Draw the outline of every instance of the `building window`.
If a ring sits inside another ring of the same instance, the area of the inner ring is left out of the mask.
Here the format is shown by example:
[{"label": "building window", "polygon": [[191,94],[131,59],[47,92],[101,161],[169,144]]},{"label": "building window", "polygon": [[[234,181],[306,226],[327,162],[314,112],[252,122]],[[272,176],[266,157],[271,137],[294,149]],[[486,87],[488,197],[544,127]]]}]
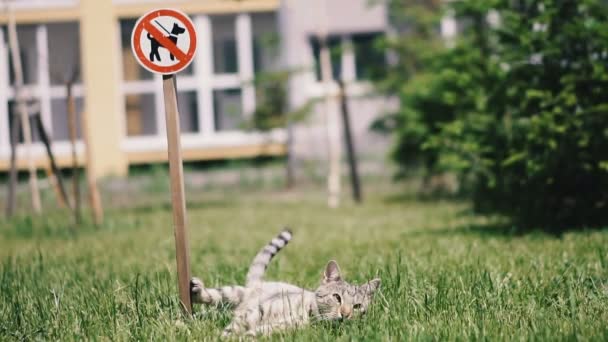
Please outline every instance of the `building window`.
[{"label": "building window", "polygon": [[70,23],[59,23],[47,24],[48,38],[48,52],[50,79],[52,85],[65,85],[67,81],[74,80],[78,83],[81,83],[80,63],[80,55],[79,24],[75,22]]},{"label": "building window", "polygon": [[[19,45],[20,55],[22,67],[22,71],[25,85],[33,85],[37,84],[39,75],[38,56],[37,33],[36,35],[37,25],[17,25],[17,34]],[[9,62],[10,85],[14,87],[15,79],[12,55],[10,51],[7,51]],[[5,26],[6,36],[6,44],[8,48],[8,32]]]},{"label": "building window", "polygon": [[[13,120],[17,119],[20,123],[20,115],[17,111],[16,100],[9,100],[8,105],[8,113],[12,113],[12,115],[9,115],[8,127],[12,127]],[[39,142],[41,141],[38,130],[34,129],[34,122],[30,119],[31,135],[32,142]],[[20,128],[17,135],[17,142],[20,144],[24,143],[25,141],[23,134],[23,130]]]},{"label": "building window", "polygon": [[[67,100],[64,98],[59,98],[51,100],[51,109],[53,120],[53,129],[52,133],[54,140],[65,141],[70,140],[67,107]],[[73,100],[75,101],[76,115],[76,119],[77,139],[81,139],[81,114],[84,108],[84,102],[82,97],[77,97]]]},{"label": "building window", "polygon": [[[247,106],[251,107],[251,101],[247,97],[251,86],[243,75],[243,70],[254,70],[257,59],[260,69],[268,68],[277,62],[278,52],[256,45],[256,40],[272,35],[277,36],[276,19],[274,13],[257,13],[253,15],[248,14],[205,16],[192,16],[200,37],[204,39],[200,44],[197,56],[187,70],[180,72],[177,80],[181,133],[196,135],[241,130]],[[162,83],[160,76],[154,75],[141,67],[132,55],[130,41],[135,19],[124,19],[119,22],[120,29],[123,69],[123,82],[122,86],[125,102],[125,116],[128,141],[135,141],[139,138],[158,137],[164,133],[164,113]],[[147,148],[146,144],[134,143],[135,148]],[[248,46],[253,50],[247,52]],[[247,56],[253,56],[250,61]],[[241,69],[240,63],[245,63]]]},{"label": "building window", "polygon": [[386,58],[385,54],[381,49],[380,42],[379,40],[384,36],[380,33],[366,33],[362,34],[355,34],[351,37],[355,58],[356,80],[366,80],[375,79],[382,76],[386,69]]},{"label": "building window", "polygon": [[[341,37],[335,36],[330,36],[327,41],[327,45],[330,52],[331,63],[332,67],[332,76],[334,80],[338,80],[342,74],[342,41]],[[317,81],[322,81],[321,64],[320,55],[321,49],[321,45],[319,40],[316,36],[311,39],[311,45],[315,62],[315,72]]]},{"label": "building window", "polygon": [[121,46],[121,55],[123,76],[123,80],[127,81],[146,80],[150,80],[153,78],[153,74],[139,65],[134,56],[131,47],[131,34],[137,19],[120,20]]},{"label": "building window", "polygon": [[225,90],[218,90],[214,91],[213,96],[215,111],[215,127],[217,131],[229,131],[242,129],[241,125],[243,117],[242,100],[242,93],[241,89],[229,89]]},{"label": "building window", "polygon": [[156,116],[155,94],[129,94],[125,96],[125,104],[126,120],[127,136],[153,136],[158,134],[158,130]]},{"label": "building window", "polygon": [[238,64],[236,39],[235,16],[231,15],[223,15],[221,16],[215,16],[211,17],[213,37],[213,57],[214,73],[219,74],[238,73]]},{"label": "building window", "polygon": [[279,35],[277,27],[277,19],[275,13],[257,13],[252,15],[253,37],[253,45],[254,73],[276,70],[279,65],[280,48]]},{"label": "building window", "polygon": [[[382,33],[357,33],[348,35],[333,35],[329,37],[327,42],[330,53],[333,80],[337,80],[341,78],[346,81],[366,81],[380,76],[384,72],[386,65],[385,56],[384,52],[380,50],[379,41],[383,35]],[[317,36],[310,39],[311,48],[315,64],[315,73],[317,81],[322,81],[320,61],[320,51],[321,47]]]},{"label": "building window", "polygon": [[[132,53],[131,46],[131,36],[136,20],[132,19],[124,19],[119,22],[121,41],[121,52],[124,100],[126,130],[126,134],[128,138],[145,137],[157,137],[163,135],[164,114],[162,80],[160,76],[148,71],[139,65]],[[178,102],[180,114],[181,128],[183,133],[195,133],[199,132],[198,119],[198,106],[196,92],[197,86],[194,77],[194,62],[179,73],[178,82]]]},{"label": "building window", "polygon": [[187,91],[183,92],[178,92],[177,96],[179,113],[180,117],[180,125],[182,133],[194,133],[198,132],[199,123],[198,112],[198,108],[197,95],[196,91]]},{"label": "building window", "polygon": [[[45,130],[52,140],[61,142],[69,140],[67,114],[67,98],[66,81],[73,80],[72,89],[76,104],[76,113],[78,118],[83,109],[83,88],[80,75],[80,55],[79,24],[75,22],[60,22],[56,23],[33,25],[17,25],[17,32],[24,82],[24,90],[26,94],[28,103],[38,105]],[[0,60],[8,61],[8,63],[0,63],[0,66],[8,77],[5,85],[9,90],[5,96],[6,102],[0,110],[0,116],[7,115],[4,126],[7,134],[12,121],[19,115],[16,110],[16,98],[14,90],[15,80],[11,55],[9,48],[7,26],[0,27],[3,33],[0,37],[4,52],[4,56],[0,56]],[[31,124],[33,142],[40,142],[37,125]],[[23,143],[23,138],[20,132],[18,142]],[[80,131],[80,125],[78,121],[76,126]]]}]

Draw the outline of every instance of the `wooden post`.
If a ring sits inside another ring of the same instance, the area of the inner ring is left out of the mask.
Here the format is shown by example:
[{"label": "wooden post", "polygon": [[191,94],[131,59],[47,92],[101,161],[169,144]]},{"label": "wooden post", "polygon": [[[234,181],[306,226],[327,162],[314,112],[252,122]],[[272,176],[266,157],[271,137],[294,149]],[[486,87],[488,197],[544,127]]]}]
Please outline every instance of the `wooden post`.
[{"label": "wooden post", "polygon": [[326,125],[328,140],[328,157],[329,161],[327,185],[328,187],[328,207],[333,208],[338,207],[340,203],[341,181],[341,144],[338,115],[336,109],[335,97],[332,93],[333,74],[330,53],[328,45],[329,32],[328,27],[329,16],[327,10],[327,0],[324,0],[320,8],[321,12],[319,16],[320,20],[318,35],[318,39],[320,46],[320,61],[321,75],[324,91]]},{"label": "wooden post", "polygon": [[49,166],[51,165],[44,165],[44,170],[50,183],[53,190],[58,200],[58,204],[59,208],[64,208],[69,207],[68,203],[66,203],[62,196],[61,191],[58,184],[57,178],[53,172],[51,167]]},{"label": "wooden post", "polygon": [[92,147],[89,143],[89,134],[86,122],[87,113],[81,113],[81,127],[82,137],[85,147],[85,173],[87,181],[87,185],[89,190],[89,203],[93,213],[94,222],[97,226],[103,223],[103,209],[96,180],[95,170],[93,166],[93,156],[94,152]]},{"label": "wooden post", "polygon": [[67,104],[68,124],[72,158],[72,170],[73,192],[73,205],[74,219],[76,224],[79,224],[81,220],[81,210],[80,195],[79,178],[77,154],[76,148],[77,132],[76,114],[75,103],[72,91],[73,78],[66,83],[67,93]]},{"label": "wooden post", "polygon": [[16,197],[17,177],[18,175],[16,163],[16,148],[18,141],[18,136],[20,127],[18,115],[12,113],[8,113],[10,117],[12,114],[12,119],[10,131],[10,160],[9,183],[7,200],[6,207],[6,215],[9,219],[14,213],[16,205]]},{"label": "wooden post", "polygon": [[69,199],[63,183],[60,171],[57,165],[52,151],[50,138],[47,133],[42,120],[39,113],[33,113],[33,115],[39,134],[44,145],[50,162],[51,172],[51,182],[56,190],[58,197],[60,205],[61,206],[67,205],[69,208]]},{"label": "wooden post", "polygon": [[190,271],[188,238],[186,226],[186,208],[180,136],[180,123],[177,102],[176,75],[163,75],[163,85],[165,109],[169,164],[170,168],[170,177],[175,238],[178,284],[180,299],[184,310],[189,316],[192,312],[192,308],[190,294]]},{"label": "wooden post", "polygon": [[287,151],[286,170],[286,189],[292,189],[295,185],[295,164],[294,141],[294,125],[289,117],[287,119],[287,136],[286,147]]},{"label": "wooden post", "polygon": [[325,101],[325,108],[326,124],[328,139],[328,154],[329,162],[328,179],[327,183],[328,187],[328,204],[330,208],[335,208],[339,206],[340,196],[340,187],[341,183],[340,176],[341,146],[339,126],[339,122],[335,108],[335,97],[332,92],[333,75],[330,54],[327,42],[327,35],[319,35],[320,49],[320,56],[322,79],[324,85]]},{"label": "wooden post", "polygon": [[351,184],[352,188],[353,198],[356,203],[361,203],[362,199],[361,189],[358,169],[356,152],[352,135],[350,121],[350,117],[348,109],[347,97],[345,89],[345,83],[340,79],[338,82],[340,89],[341,108],[344,132],[347,151],[347,155],[349,164]]},{"label": "wooden post", "polygon": [[33,158],[31,148],[32,142],[30,122],[25,99],[24,89],[23,87],[24,83],[20,52],[15,19],[13,9],[9,7],[9,22],[8,29],[11,54],[15,79],[15,87],[17,103],[17,109],[20,114],[21,122],[21,126],[23,134],[29,173],[29,181],[31,194],[32,208],[36,214],[41,213],[41,206],[40,197],[37,180],[36,169]]}]

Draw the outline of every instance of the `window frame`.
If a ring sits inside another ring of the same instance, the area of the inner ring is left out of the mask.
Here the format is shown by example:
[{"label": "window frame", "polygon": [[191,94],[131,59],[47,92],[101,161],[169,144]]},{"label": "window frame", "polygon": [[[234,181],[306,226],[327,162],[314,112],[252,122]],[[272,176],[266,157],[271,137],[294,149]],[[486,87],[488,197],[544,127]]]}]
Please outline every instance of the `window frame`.
[{"label": "window frame", "polygon": [[[193,146],[223,144],[246,144],[255,141],[250,139],[259,133],[245,132],[239,129],[225,130],[218,130],[215,120],[214,91],[236,89],[241,89],[241,105],[243,117],[247,118],[254,112],[256,104],[255,91],[252,81],[254,77],[253,33],[252,20],[253,13],[239,13],[231,15],[234,19],[237,67],[236,73],[214,73],[214,48],[212,19],[211,15],[200,14],[191,16],[197,31],[197,53],[192,63],[193,69],[192,75],[178,75],[177,80],[178,92],[195,92],[197,101],[198,114],[197,121],[199,126],[196,132],[182,133],[182,141],[185,146]],[[153,150],[162,145],[166,134],[166,128],[163,99],[162,76],[155,74],[151,80],[126,81],[123,74],[122,51],[118,49],[118,58],[121,62],[119,73],[121,77],[120,82],[121,114],[123,118],[125,130],[122,146],[126,152],[135,152]],[[127,136],[126,127],[126,95],[139,93],[144,94],[154,94],[156,109],[155,115],[157,130],[156,135],[136,136]],[[123,18],[117,20],[117,27],[118,41],[121,42],[120,22]],[[279,132],[274,134],[275,140],[283,141]]]},{"label": "window frame", "polygon": [[[37,82],[25,84],[23,89],[27,97],[36,101],[40,106],[40,114],[46,133],[50,136],[53,150],[58,155],[67,155],[71,150],[71,142],[67,139],[58,140],[53,135],[53,121],[51,105],[53,100],[62,100],[67,101],[67,91],[64,85],[52,85],[51,82],[48,53],[49,49],[47,25],[53,23],[40,23],[34,25],[36,45],[38,56],[37,63]],[[10,135],[9,114],[9,101],[16,101],[15,91],[10,82],[10,74],[8,36],[8,30],[6,26],[0,26],[0,60],[5,62],[0,64],[0,158],[4,159],[10,156]],[[31,152],[34,158],[45,154],[45,148],[41,141],[32,141]],[[73,94],[75,98],[84,97],[84,85],[80,82],[73,85]],[[18,142],[16,148],[17,155],[25,155],[27,146],[22,142]],[[76,139],[76,153],[80,153],[85,149],[81,139]],[[65,21],[66,24],[78,21]],[[47,58],[40,58],[41,55]]]}]

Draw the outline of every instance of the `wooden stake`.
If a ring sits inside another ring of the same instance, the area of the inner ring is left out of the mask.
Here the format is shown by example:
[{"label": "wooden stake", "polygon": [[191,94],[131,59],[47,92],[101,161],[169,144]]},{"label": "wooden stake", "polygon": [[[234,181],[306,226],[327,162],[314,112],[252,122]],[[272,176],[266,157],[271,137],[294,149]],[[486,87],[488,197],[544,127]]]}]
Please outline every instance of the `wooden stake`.
[{"label": "wooden stake", "polygon": [[287,118],[288,122],[287,123],[287,136],[286,147],[287,151],[286,170],[286,188],[290,189],[294,188],[295,184],[295,164],[294,141],[294,128],[290,118]]},{"label": "wooden stake", "polygon": [[49,137],[44,126],[43,122],[39,113],[32,114],[33,115],[39,134],[44,145],[50,162],[50,178],[53,185],[56,191],[60,205],[62,207],[67,205],[69,208],[69,199],[63,183],[60,171],[57,165],[52,151],[50,138]]},{"label": "wooden stake", "polygon": [[72,91],[72,80],[69,80],[66,85],[67,91],[67,99],[68,125],[72,156],[72,170],[73,192],[73,203],[74,219],[76,224],[79,224],[81,220],[81,212],[80,193],[79,178],[77,154],[76,148],[77,130],[75,102]]},{"label": "wooden stake", "polygon": [[62,197],[60,188],[59,187],[57,179],[54,174],[50,165],[45,165],[44,170],[56,196],[58,200],[58,204],[59,208],[64,208],[69,207]]},{"label": "wooden stake", "polygon": [[349,163],[350,175],[353,197],[353,198],[356,203],[361,203],[362,199],[361,189],[358,169],[356,152],[352,135],[350,121],[350,117],[348,109],[347,97],[344,82],[340,79],[338,82],[340,90],[341,108],[344,132],[347,151],[347,155]]},{"label": "wooden stake", "polygon": [[14,213],[16,205],[16,197],[17,177],[18,175],[16,163],[16,148],[18,141],[18,135],[20,127],[19,120],[16,114],[10,113],[9,112],[9,116],[12,115],[12,119],[10,133],[10,160],[9,183],[6,207],[6,215],[9,219]]},{"label": "wooden stake", "polygon": [[31,130],[26,103],[25,104],[24,84],[23,75],[19,45],[13,9],[9,7],[9,23],[8,28],[9,38],[9,42],[15,78],[15,87],[17,103],[17,109],[20,114],[21,120],[21,126],[23,134],[29,173],[29,181],[31,194],[32,208],[36,214],[41,213],[41,206],[40,197],[37,180],[36,169],[33,158],[31,148],[32,143]]},{"label": "wooden stake", "polygon": [[190,315],[192,312],[192,308],[190,294],[190,271],[188,238],[186,226],[186,208],[180,136],[180,123],[177,102],[176,79],[176,75],[163,75],[163,85],[166,120],[166,124],[168,147],[168,154],[170,170],[170,174],[174,227],[179,294],[184,312]]},{"label": "wooden stake", "polygon": [[328,156],[329,160],[328,181],[328,204],[330,208],[335,208],[339,206],[340,196],[340,174],[341,146],[339,126],[339,122],[335,108],[335,99],[332,93],[331,85],[333,81],[333,75],[329,48],[327,42],[327,36],[319,36],[320,48],[320,53],[322,80],[324,85],[325,99],[325,108],[326,124],[328,139]]},{"label": "wooden stake", "polygon": [[82,137],[85,147],[85,173],[87,181],[87,185],[89,190],[89,200],[90,206],[93,212],[94,223],[97,225],[103,224],[103,209],[96,180],[95,170],[93,166],[93,148],[89,144],[89,133],[86,122],[87,113],[81,113],[81,125]]}]

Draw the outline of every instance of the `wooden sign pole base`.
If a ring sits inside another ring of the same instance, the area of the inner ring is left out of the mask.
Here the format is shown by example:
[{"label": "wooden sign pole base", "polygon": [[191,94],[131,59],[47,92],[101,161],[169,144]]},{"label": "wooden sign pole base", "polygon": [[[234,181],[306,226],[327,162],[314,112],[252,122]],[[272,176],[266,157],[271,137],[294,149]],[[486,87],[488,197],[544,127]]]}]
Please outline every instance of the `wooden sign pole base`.
[{"label": "wooden sign pole base", "polygon": [[163,85],[166,120],[171,189],[175,239],[176,245],[176,253],[177,269],[179,293],[182,307],[189,316],[192,312],[192,307],[190,295],[190,270],[188,238],[185,220],[186,220],[186,209],[180,134],[180,123],[177,102],[176,79],[176,75],[163,75]]}]

